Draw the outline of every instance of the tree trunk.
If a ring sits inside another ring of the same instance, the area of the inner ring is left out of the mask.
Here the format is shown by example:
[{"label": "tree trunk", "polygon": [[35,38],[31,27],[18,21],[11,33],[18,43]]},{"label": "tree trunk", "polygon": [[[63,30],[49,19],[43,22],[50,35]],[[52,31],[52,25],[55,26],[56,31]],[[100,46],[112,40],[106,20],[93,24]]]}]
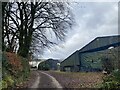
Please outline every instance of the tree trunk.
[{"label": "tree trunk", "polygon": [[[26,58],[28,57],[29,51],[31,44],[33,31],[34,19],[35,12],[35,8],[33,3],[31,3],[31,22],[29,28],[27,25],[28,21],[27,23],[27,18],[25,10],[24,12],[26,21],[25,19],[26,22],[25,25],[22,24],[21,29],[19,43],[19,55],[20,55]],[[21,16],[21,21],[24,21],[22,19],[24,18]],[[24,9],[25,9],[24,5],[23,8]],[[25,26],[24,30],[23,27],[24,26]],[[22,11],[21,13],[23,14]]]}]

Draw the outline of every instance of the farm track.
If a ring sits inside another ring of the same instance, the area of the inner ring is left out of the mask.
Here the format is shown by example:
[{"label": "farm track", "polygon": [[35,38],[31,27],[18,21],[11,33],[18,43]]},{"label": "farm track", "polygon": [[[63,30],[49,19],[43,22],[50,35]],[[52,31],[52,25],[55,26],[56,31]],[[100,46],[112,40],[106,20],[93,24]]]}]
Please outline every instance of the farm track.
[{"label": "farm track", "polygon": [[41,89],[39,88],[43,89],[41,88],[45,89],[46,88],[49,90],[51,87],[51,89],[56,88],[56,89],[59,88],[98,88],[98,84],[99,85],[101,84],[103,80],[102,79],[104,75],[102,73],[98,72],[90,72],[86,73],[80,72],[75,73],[71,72],[64,72],[48,71],[42,71],[34,70],[33,69],[32,74],[30,78],[26,83],[24,86],[26,88],[36,88]]},{"label": "farm track", "polygon": [[62,88],[62,87],[56,79],[52,76],[42,71],[34,70],[33,69],[32,74],[30,78],[26,83],[26,84],[23,85],[23,88],[31,88],[38,89],[36,88],[41,89],[46,89],[44,88],[51,89],[49,88],[53,89]]}]

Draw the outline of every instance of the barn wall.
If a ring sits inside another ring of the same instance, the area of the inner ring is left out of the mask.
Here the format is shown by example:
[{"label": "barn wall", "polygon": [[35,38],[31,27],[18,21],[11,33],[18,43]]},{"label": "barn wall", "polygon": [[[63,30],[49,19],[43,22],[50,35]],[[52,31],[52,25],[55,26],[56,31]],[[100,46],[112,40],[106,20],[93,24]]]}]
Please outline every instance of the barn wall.
[{"label": "barn wall", "polygon": [[104,51],[99,51],[101,52],[97,51],[99,52],[85,53],[81,54],[81,58],[80,56],[81,60],[80,72],[81,71],[98,71],[102,70],[102,62],[101,61],[103,60],[101,60],[103,56],[104,55],[105,55]]},{"label": "barn wall", "polygon": [[61,61],[60,67],[61,65],[61,71],[79,71],[79,52],[77,51],[74,53],[62,62]]},{"label": "barn wall", "polygon": [[118,47],[116,47],[112,49],[108,49],[96,52],[89,53],[85,53],[81,54],[80,61],[81,59],[81,63],[80,70],[83,71],[100,71],[104,69],[108,69],[110,71],[115,69],[119,66],[117,66],[118,60],[118,51],[119,53],[118,49],[119,51]]}]

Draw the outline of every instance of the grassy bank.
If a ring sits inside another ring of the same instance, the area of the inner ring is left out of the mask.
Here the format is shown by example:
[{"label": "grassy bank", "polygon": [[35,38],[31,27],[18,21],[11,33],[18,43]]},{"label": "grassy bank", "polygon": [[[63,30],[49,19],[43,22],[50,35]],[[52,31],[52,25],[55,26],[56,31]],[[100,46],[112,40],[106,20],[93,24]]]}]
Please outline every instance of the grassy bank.
[{"label": "grassy bank", "polygon": [[20,85],[28,78],[30,73],[30,69],[29,65],[28,60],[19,56],[14,53],[6,52],[4,52],[2,56],[2,88],[15,88],[20,86],[18,85]]}]

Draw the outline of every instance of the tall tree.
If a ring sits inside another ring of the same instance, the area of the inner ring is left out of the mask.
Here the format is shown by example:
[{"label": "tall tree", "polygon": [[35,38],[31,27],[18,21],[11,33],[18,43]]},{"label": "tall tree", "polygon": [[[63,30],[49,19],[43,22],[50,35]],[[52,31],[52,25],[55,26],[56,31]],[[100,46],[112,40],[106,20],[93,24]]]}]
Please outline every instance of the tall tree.
[{"label": "tall tree", "polygon": [[[47,47],[51,44],[54,44],[54,42],[50,41],[48,37],[48,33],[52,33],[58,40],[63,40],[65,36],[67,28],[72,26],[73,20],[70,10],[67,5],[68,5],[67,3],[57,2],[34,2],[36,3],[30,2],[19,2],[15,3],[9,3],[8,6],[11,9],[7,10],[6,9],[6,14],[9,18],[9,22],[6,23],[10,23],[6,26],[8,26],[7,30],[10,31],[11,35],[9,36],[10,38],[10,43],[11,41],[12,45],[10,44],[7,45],[11,46],[15,46],[13,44],[17,44],[16,45],[18,46],[18,52],[21,56],[26,57],[28,56],[30,49],[31,46],[31,50],[36,49],[34,48],[38,47],[42,48]],[[14,51],[14,49],[13,47],[11,51]],[[37,43],[35,42],[39,42],[39,46]],[[16,43],[13,42],[17,41]],[[8,33],[6,32],[5,32],[6,34]],[[8,36],[4,37],[7,38],[7,37]],[[8,38],[7,41],[9,41]],[[6,31],[5,28],[4,30]]]},{"label": "tall tree", "polygon": [[4,42],[4,30],[3,26],[4,28],[4,22],[5,24],[3,17],[4,19],[5,12],[5,8],[7,4],[7,2],[2,2],[2,49],[3,51],[5,47]]}]

